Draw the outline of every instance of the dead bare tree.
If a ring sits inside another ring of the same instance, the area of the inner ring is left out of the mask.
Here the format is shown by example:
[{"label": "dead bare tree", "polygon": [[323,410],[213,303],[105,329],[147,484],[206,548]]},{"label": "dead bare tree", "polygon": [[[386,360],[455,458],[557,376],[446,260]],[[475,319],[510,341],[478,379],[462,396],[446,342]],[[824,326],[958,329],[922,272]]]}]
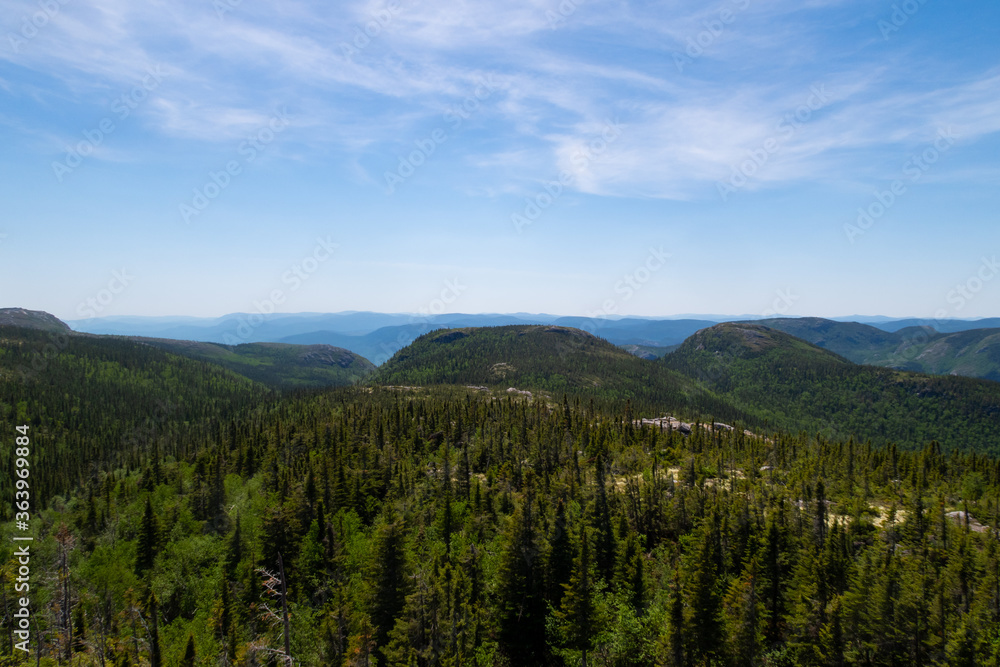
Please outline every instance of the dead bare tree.
[{"label": "dead bare tree", "polygon": [[272,626],[281,624],[283,629],[283,649],[274,649],[267,646],[264,638],[251,643],[250,648],[255,651],[277,654],[288,667],[292,667],[294,663],[290,648],[290,624],[287,600],[287,586],[282,558],[279,552],[278,557],[278,572],[275,573],[259,567],[257,571],[263,578],[264,594],[280,605],[280,613],[269,606],[266,602],[262,604],[264,620]]}]

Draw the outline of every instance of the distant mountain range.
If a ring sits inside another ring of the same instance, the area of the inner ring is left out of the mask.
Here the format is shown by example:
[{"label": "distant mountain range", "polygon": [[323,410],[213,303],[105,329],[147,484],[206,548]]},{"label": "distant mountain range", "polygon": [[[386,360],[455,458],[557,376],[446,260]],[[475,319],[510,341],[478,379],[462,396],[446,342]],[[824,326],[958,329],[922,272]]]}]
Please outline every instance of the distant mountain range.
[{"label": "distant mountain range", "polygon": [[[939,333],[929,328],[909,327],[893,332],[863,324],[808,318],[725,323],[702,327],[661,358],[642,359],[624,348],[609,342],[610,337],[675,337],[694,321],[623,319],[601,323],[595,334],[578,327],[553,324],[462,327],[428,331],[397,351],[379,368],[347,349],[303,340],[308,344],[274,343],[219,344],[168,339],[71,333],[48,313],[18,309],[0,309],[0,339],[11,351],[0,358],[0,376],[36,383],[51,373],[76,373],[88,367],[75,350],[107,359],[127,358],[131,367],[142,369],[145,348],[169,379],[183,383],[179,373],[206,378],[240,378],[248,391],[338,386],[353,384],[417,387],[446,384],[461,392],[486,391],[502,397],[531,395],[552,403],[566,397],[611,406],[630,405],[636,416],[679,415],[683,417],[744,424],[758,430],[806,431],[841,440],[849,437],[916,448],[936,439],[945,447],[1000,452],[1000,383],[950,375],[965,372],[992,373],[989,364],[996,366],[997,330],[973,329],[957,333]],[[387,351],[416,331],[411,323],[374,329]],[[948,374],[932,375],[859,363],[888,365],[905,357],[905,365],[946,369]],[[579,326],[592,325],[592,320],[561,318]],[[365,313],[370,326],[381,321]]]},{"label": "distant mountain range", "polygon": [[[450,314],[423,316],[366,312],[346,312],[329,314],[311,313],[271,315],[233,314],[218,318],[162,317],[110,317],[68,322],[75,331],[218,343],[233,346],[246,343],[269,342],[302,345],[327,345],[351,351],[378,366],[424,334],[437,329],[537,324],[578,328],[621,347],[646,360],[661,357],[677,347],[697,331],[734,319],[716,315],[677,319],[568,317],[546,314]],[[859,363],[937,374],[952,374],[1000,380],[1000,318],[977,320],[931,320],[907,318],[858,317],[868,323],[817,318],[783,318],[752,321],[789,333]]]},{"label": "distant mountain range", "polygon": [[232,345],[253,342],[275,342],[299,344],[325,344],[344,348],[362,356],[378,365],[425,333],[442,328],[543,324],[580,328],[617,345],[643,346],[643,356],[661,356],[667,347],[679,344],[697,330],[716,324],[718,320],[698,319],[588,318],[538,314],[447,314],[426,316],[361,312],[347,312],[331,314],[304,314],[263,316],[250,314],[233,314],[218,318],[113,317],[71,321],[69,326],[80,332],[211,342]]}]

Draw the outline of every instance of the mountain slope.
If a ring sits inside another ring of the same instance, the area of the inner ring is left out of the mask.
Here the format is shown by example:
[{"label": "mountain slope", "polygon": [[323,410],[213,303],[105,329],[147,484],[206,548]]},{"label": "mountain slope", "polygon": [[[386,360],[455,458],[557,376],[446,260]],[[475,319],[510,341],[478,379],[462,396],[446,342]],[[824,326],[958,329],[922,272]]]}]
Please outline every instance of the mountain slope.
[{"label": "mountain slope", "polygon": [[0,326],[12,326],[29,328],[58,333],[68,333],[72,330],[68,325],[49,313],[42,311],[33,311],[21,308],[1,308],[0,313]]},{"label": "mountain slope", "polygon": [[936,438],[944,447],[1000,452],[1000,385],[979,379],[924,375],[858,364],[782,332],[758,324],[728,323],[700,331],[663,359],[664,366],[699,380],[739,408],[767,420],[774,427],[822,432],[829,436],[845,438],[851,435],[883,444],[894,441],[914,448]]},{"label": "mountain slope", "polygon": [[240,374],[247,378],[278,388],[295,388],[341,386],[352,384],[369,374],[375,367],[368,360],[350,351],[324,344],[299,345],[278,343],[248,343],[235,346],[175,339],[107,336],[74,332],[64,323],[49,313],[18,308],[0,309],[0,326],[41,331],[58,338],[56,348],[64,348],[68,339],[126,339],[156,347],[188,358],[212,363]]},{"label": "mountain slope", "polygon": [[[45,444],[36,449],[31,476],[46,490],[41,496],[50,499],[72,487],[84,476],[130,464],[137,460],[137,453],[158,448],[163,455],[174,454],[200,432],[215,433],[217,425],[273,396],[268,388],[218,366],[198,362],[122,338],[57,334],[25,327],[0,327],[0,418],[12,428],[14,424],[30,424],[33,441]],[[74,470],[73,477],[55,475],[57,469]],[[13,449],[4,448],[0,461],[8,462]]]},{"label": "mountain slope", "polygon": [[898,332],[902,342],[894,349],[873,357],[869,363],[936,374],[958,375],[983,378],[1000,382],[1000,329],[981,329],[950,333],[939,333],[931,329],[912,327]]},{"label": "mountain slope", "polygon": [[693,332],[719,322],[696,319],[656,320],[633,318],[614,319],[586,317],[565,317],[543,314],[471,314],[453,313],[434,315],[391,314],[348,312],[328,314],[309,313],[272,315],[248,329],[246,322],[255,316],[233,314],[218,318],[136,317],[95,318],[69,322],[80,332],[160,338],[178,340],[196,340],[227,344],[245,342],[280,342],[296,344],[327,344],[348,349],[380,365],[394,353],[428,331],[446,328],[546,324],[579,328],[622,346],[665,347],[679,344]]},{"label": "mountain slope", "polygon": [[586,400],[623,403],[630,399],[637,411],[685,410],[704,415],[734,420],[745,416],[692,381],[658,363],[641,359],[607,342],[578,329],[557,326],[531,325],[441,330],[425,334],[396,354],[373,375],[373,382],[385,385],[421,385],[454,384],[546,391],[556,396],[563,393]]},{"label": "mountain slope", "polygon": [[785,332],[843,356],[858,364],[869,364],[933,374],[960,375],[1000,381],[1000,329],[980,329],[943,333],[926,326],[914,326],[891,332],[863,324],[851,322],[837,322],[820,318],[783,318],[764,320],[755,323]]},{"label": "mountain slope", "polygon": [[857,363],[871,363],[870,359],[885,354],[886,350],[895,349],[903,340],[898,334],[884,331],[875,327],[854,322],[838,322],[821,318],[784,318],[761,320],[753,323],[779,330],[833,352]]},{"label": "mountain slope", "polygon": [[270,386],[281,388],[297,388],[352,385],[375,369],[374,365],[366,359],[345,349],[322,344],[298,345],[279,343],[249,343],[233,346],[212,343],[144,338],[134,338],[133,340],[183,356],[213,363]]},{"label": "mountain slope", "polygon": [[385,327],[362,335],[354,335],[331,331],[318,331],[290,336],[283,338],[278,342],[302,345],[307,344],[327,344],[347,349],[371,361],[377,366],[385,362],[396,352],[412,342],[423,333],[448,327],[446,325],[421,323],[412,323]]},{"label": "mountain slope", "polygon": [[995,317],[976,320],[942,319],[943,320],[911,318],[891,320],[884,322],[872,322],[874,326],[889,332],[898,332],[902,329],[913,327],[931,327],[942,333],[954,333],[976,329],[993,328],[1000,328],[1000,318]]}]

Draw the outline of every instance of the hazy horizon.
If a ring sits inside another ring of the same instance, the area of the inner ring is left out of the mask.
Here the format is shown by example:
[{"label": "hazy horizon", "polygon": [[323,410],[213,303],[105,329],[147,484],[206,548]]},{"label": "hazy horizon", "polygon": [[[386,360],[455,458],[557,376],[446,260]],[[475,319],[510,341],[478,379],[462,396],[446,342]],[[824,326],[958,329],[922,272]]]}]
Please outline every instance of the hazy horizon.
[{"label": "hazy horizon", "polygon": [[[117,321],[138,320],[191,321],[196,322],[219,321],[235,317],[262,317],[266,319],[281,317],[317,317],[358,314],[406,317],[415,320],[452,317],[488,317],[549,318],[553,319],[570,318],[589,318],[586,314],[532,313],[522,312],[447,312],[437,313],[362,311],[347,311],[319,312],[314,311],[261,313],[253,311],[235,312],[205,316],[177,315],[114,315],[85,318],[58,318],[70,324],[77,324],[93,321]],[[816,318],[842,322],[856,321],[860,323],[911,320],[974,322],[993,318],[926,318],[914,316],[893,317],[881,315],[850,315],[826,317],[807,315],[690,313],[660,316],[608,315],[590,318],[612,320],[633,319],[655,321],[695,320],[718,321],[718,322],[760,319],[785,318],[795,319]]]},{"label": "hazy horizon", "polygon": [[[939,318],[910,315],[890,316],[879,314],[862,314],[825,316],[810,314],[802,315],[770,313],[757,314],[751,313],[734,314],[712,313],[680,313],[664,315],[633,315],[607,314],[589,315],[585,313],[560,313],[552,312],[444,311],[439,313],[421,312],[394,312],[367,310],[346,310],[342,311],[279,311],[264,313],[257,311],[236,311],[210,315],[168,314],[148,315],[125,313],[110,315],[99,315],[83,318],[71,315],[63,316],[58,313],[49,313],[63,321],[74,325],[91,321],[159,320],[170,321],[210,321],[242,316],[285,317],[318,317],[338,315],[367,314],[375,315],[409,317],[414,319],[439,317],[482,316],[557,318],[586,318],[616,320],[624,319],[657,320],[700,320],[729,321],[778,318],[817,318],[843,322],[856,321],[862,323],[882,321],[916,320],[941,321],[961,321],[972,322],[989,319],[994,317],[949,317]],[[50,312],[18,304],[18,306],[0,306],[4,308],[18,308],[31,311]]]}]

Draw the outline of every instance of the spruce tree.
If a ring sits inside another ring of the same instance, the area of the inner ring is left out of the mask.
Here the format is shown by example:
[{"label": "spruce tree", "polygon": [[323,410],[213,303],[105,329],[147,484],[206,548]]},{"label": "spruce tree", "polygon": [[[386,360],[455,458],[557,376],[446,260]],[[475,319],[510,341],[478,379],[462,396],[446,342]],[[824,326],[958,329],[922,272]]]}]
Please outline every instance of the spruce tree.
[{"label": "spruce tree", "polygon": [[564,501],[560,499],[557,505],[554,519],[548,539],[549,546],[546,573],[547,599],[557,610],[560,606],[564,592],[563,585],[569,582],[572,572],[574,554],[569,533],[569,526],[567,521]]},{"label": "spruce tree", "polygon": [[180,667],[195,667],[196,663],[196,650],[193,635],[189,633],[186,646],[185,651],[180,663]]},{"label": "spruce tree", "polygon": [[146,499],[138,537],[136,561],[134,570],[137,576],[142,577],[147,571],[153,567],[158,552],[159,530],[158,520],[153,510],[150,498],[147,495]]},{"label": "spruce tree", "polygon": [[406,582],[404,542],[403,532],[397,517],[391,516],[383,520],[376,530],[373,548],[373,598],[371,608],[371,619],[375,626],[376,653],[380,656],[380,663],[384,658],[383,652],[388,643],[389,634],[395,624],[395,620],[402,610],[406,600]]},{"label": "spruce tree", "polygon": [[573,562],[573,570],[569,583],[564,585],[565,592],[557,615],[567,647],[581,652],[582,666],[587,667],[588,654],[593,644],[594,635],[599,627],[599,623],[595,601],[595,587],[589,533],[585,528],[581,531],[579,551]]},{"label": "spruce tree", "polygon": [[687,604],[685,611],[685,623],[688,630],[689,643],[691,654],[702,657],[706,662],[719,657],[723,638],[723,630],[720,619],[721,603],[716,565],[716,528],[713,520],[709,517],[698,531],[697,540],[685,563],[687,578],[685,593]]},{"label": "spruce tree", "polygon": [[528,474],[528,491],[522,505],[516,508],[503,541],[503,547],[497,579],[497,597],[498,641],[502,652],[514,664],[534,664],[542,660],[547,653],[545,634],[545,620],[546,614],[543,573],[536,526],[534,520],[532,482]]}]

